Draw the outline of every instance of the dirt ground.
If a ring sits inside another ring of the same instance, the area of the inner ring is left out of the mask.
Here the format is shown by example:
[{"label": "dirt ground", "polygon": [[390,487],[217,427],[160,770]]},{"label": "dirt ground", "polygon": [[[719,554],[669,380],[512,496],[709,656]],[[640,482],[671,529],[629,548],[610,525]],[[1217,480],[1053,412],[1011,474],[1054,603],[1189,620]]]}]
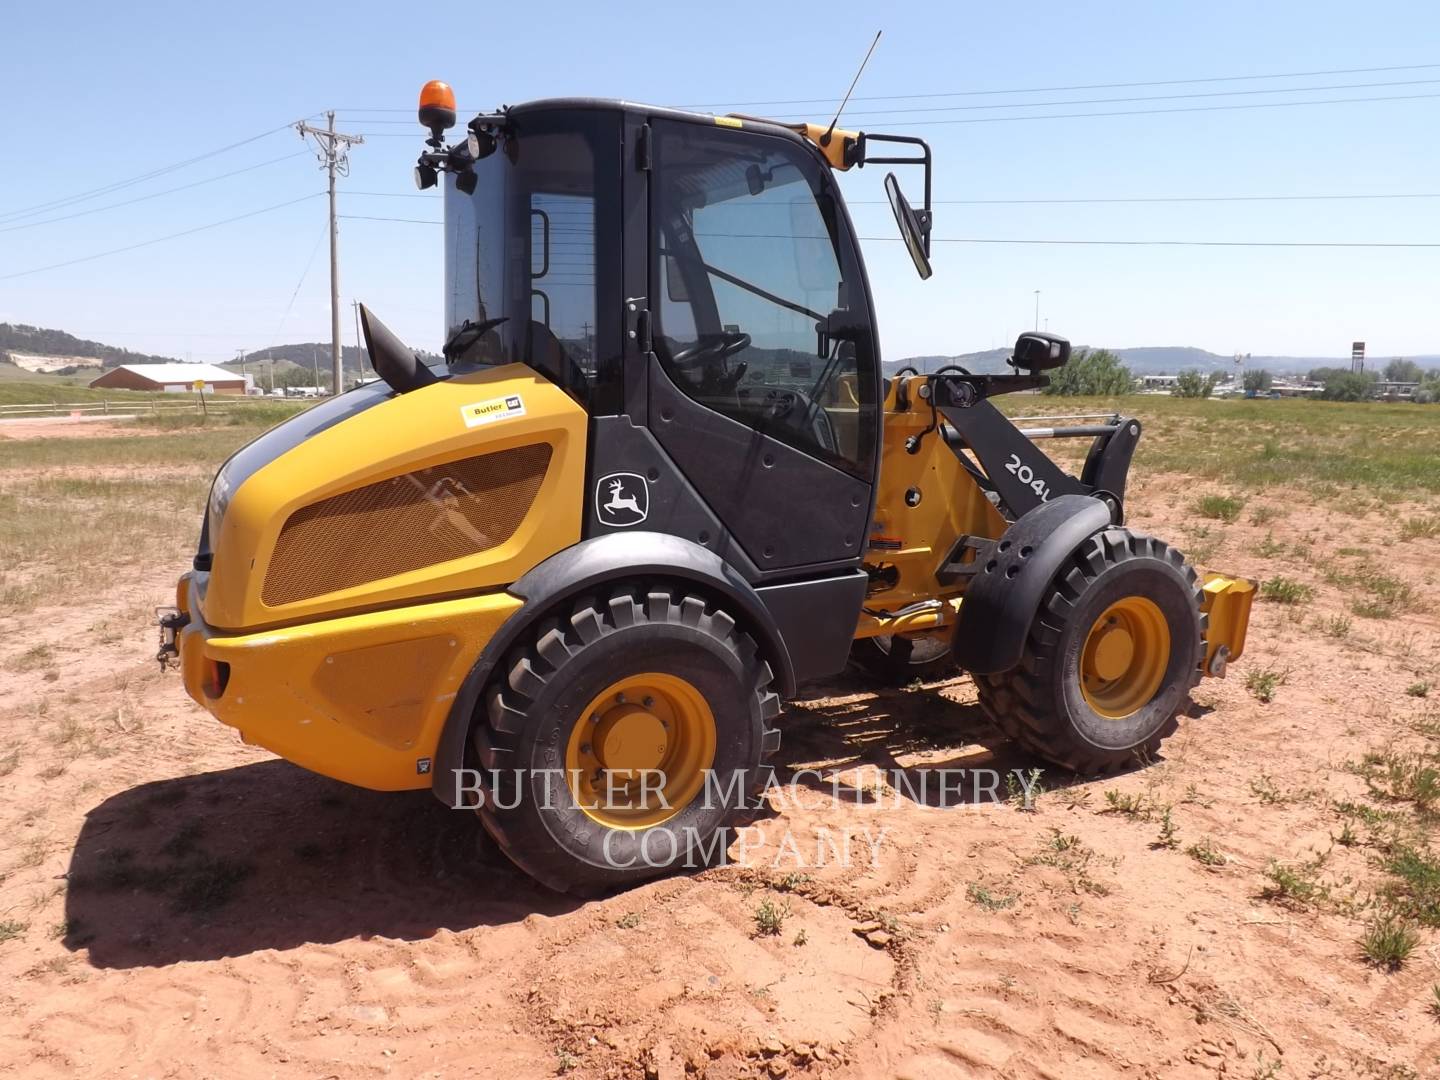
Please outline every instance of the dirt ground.
[{"label": "dirt ground", "polygon": [[[915,797],[913,781],[928,769],[991,768],[1025,774],[1037,764],[987,725],[967,681],[880,691],[849,675],[809,690],[786,709],[778,779],[804,774],[744,838],[747,863],[661,881],[587,903],[543,891],[497,855],[469,814],[444,810],[428,793],[383,795],[341,786],[244,745],[185,697],[177,674],[160,673],[149,619],[185,562],[183,549],[151,553],[80,606],[40,607],[0,619],[0,1072],[26,1076],[543,1076],[729,1080],[737,1077],[1401,1077],[1440,1074],[1440,931],[1422,928],[1419,945],[1397,971],[1366,963],[1358,941],[1387,881],[1376,836],[1385,815],[1411,815],[1410,805],[1384,800],[1356,765],[1368,751],[1423,748],[1440,698],[1440,536],[1394,539],[1404,507],[1356,518],[1279,494],[1252,498],[1235,522],[1196,520],[1191,508],[1202,485],[1177,475],[1139,479],[1131,503],[1136,526],[1202,552],[1204,566],[1310,583],[1314,593],[1297,603],[1257,603],[1246,654],[1224,681],[1206,680],[1162,757],[1117,777],[1077,782],[1050,769],[1028,811],[1002,783],[998,800],[972,803],[973,790]],[[1415,596],[1379,617],[1353,615],[1352,580],[1326,570],[1372,561],[1413,584]],[[1309,886],[1275,890],[1274,865],[1307,867]],[[851,836],[849,865],[836,856],[837,837]]]}]

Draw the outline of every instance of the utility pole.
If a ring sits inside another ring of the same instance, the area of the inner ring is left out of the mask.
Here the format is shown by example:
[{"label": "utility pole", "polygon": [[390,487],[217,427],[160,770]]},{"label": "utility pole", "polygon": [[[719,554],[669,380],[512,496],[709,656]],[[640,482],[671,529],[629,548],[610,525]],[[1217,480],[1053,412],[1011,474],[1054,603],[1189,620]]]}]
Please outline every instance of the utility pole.
[{"label": "utility pole", "polygon": [[315,344],[312,343],[312,370],[314,378],[314,388],[318,391],[320,387],[318,372],[317,350]]},{"label": "utility pole", "polygon": [[342,357],[343,353],[341,344],[338,269],[338,234],[336,204],[336,176],[349,176],[349,148],[364,141],[362,136],[339,133],[335,129],[335,112],[327,111],[327,127],[322,130],[302,121],[294,125],[302,138],[308,136],[314,139],[319,159],[328,174],[330,258],[331,272],[331,309],[333,393],[338,394],[343,391]]},{"label": "utility pole", "polygon": [[1037,332],[1040,328],[1040,298],[1041,290],[1034,290],[1035,300],[1035,324],[1034,328]]}]

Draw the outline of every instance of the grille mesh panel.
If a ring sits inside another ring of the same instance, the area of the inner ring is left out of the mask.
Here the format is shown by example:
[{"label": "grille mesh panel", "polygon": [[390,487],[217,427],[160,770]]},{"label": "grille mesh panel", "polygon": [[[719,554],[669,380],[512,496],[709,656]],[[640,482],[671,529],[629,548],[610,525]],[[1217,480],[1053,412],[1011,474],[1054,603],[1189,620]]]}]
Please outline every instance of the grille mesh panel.
[{"label": "grille mesh panel", "polygon": [[263,584],[262,601],[272,607],[300,601],[487,550],[508,541],[528,513],[544,478],[552,453],[551,445],[539,443],[460,460],[406,474],[334,496],[294,511],[282,529]]}]

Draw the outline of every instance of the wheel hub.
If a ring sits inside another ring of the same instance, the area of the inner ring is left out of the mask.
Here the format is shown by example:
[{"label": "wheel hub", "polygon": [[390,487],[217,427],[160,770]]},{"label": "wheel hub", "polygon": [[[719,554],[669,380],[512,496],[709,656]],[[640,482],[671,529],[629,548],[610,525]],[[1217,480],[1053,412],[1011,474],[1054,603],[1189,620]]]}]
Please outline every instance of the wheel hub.
[{"label": "wheel hub", "polygon": [[641,673],[616,681],[594,698],[574,722],[566,749],[566,781],[579,807],[592,819],[614,829],[644,829],[658,824],[677,814],[700,793],[716,752],[715,718],[707,702],[695,686],[679,676],[662,673]]},{"label": "wheel hub", "polygon": [[1110,605],[1093,623],[1085,641],[1080,664],[1081,689],[1087,703],[1098,715],[1111,719],[1126,719],[1149,703],[1161,687],[1169,663],[1171,644],[1169,626],[1162,611],[1152,600],[1141,596],[1128,596]]},{"label": "wheel hub", "polygon": [[601,768],[617,773],[635,775],[647,770],[657,770],[664,760],[668,744],[668,734],[664,720],[639,705],[619,704],[605,711],[593,737],[593,750]]}]

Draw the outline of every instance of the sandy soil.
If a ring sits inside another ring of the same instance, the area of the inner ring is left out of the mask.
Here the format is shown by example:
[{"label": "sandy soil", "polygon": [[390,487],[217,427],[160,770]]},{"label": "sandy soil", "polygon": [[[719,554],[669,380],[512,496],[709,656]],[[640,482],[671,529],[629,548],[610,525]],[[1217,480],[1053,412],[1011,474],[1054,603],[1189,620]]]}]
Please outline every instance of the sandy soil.
[{"label": "sandy soil", "polygon": [[135,416],[116,416],[110,417],[79,416],[77,417],[24,419],[0,422],[0,440],[27,440],[45,438],[95,438],[122,435],[156,435],[165,433],[162,428],[146,429],[127,422],[134,420]]},{"label": "sandy soil", "polygon": [[[968,792],[919,800],[876,779],[896,768],[912,779],[937,766],[1028,770],[1036,765],[987,727],[966,680],[913,690],[879,691],[847,676],[787,708],[779,778],[813,766],[841,772],[840,799],[808,782],[749,833],[749,864],[653,883],[596,903],[546,893],[507,866],[467,814],[447,811],[427,794],[379,795],[331,783],[244,745],[185,698],[177,676],[154,665],[149,607],[169,601],[176,564],[112,586],[86,608],[31,612],[0,627],[0,922],[13,932],[0,946],[0,1071],[29,1076],[349,1076],[810,1077],[1391,1077],[1438,1074],[1440,1023],[1425,1008],[1440,974],[1440,938],[1432,931],[1400,972],[1378,972],[1358,956],[1359,915],[1337,907],[1289,908],[1260,898],[1265,865],[1330,851],[1323,873],[1340,890],[1364,896],[1378,879],[1372,852],[1333,843],[1342,826],[1332,799],[1366,799],[1364,783],[1344,767],[1434,705],[1405,692],[1418,676],[1440,674],[1440,539],[1384,547],[1386,568],[1414,580],[1426,604],[1388,622],[1357,618],[1347,639],[1325,636],[1317,617],[1347,610],[1346,594],[1320,581],[1317,566],[1386,526],[1272,501],[1285,516],[1266,525],[1207,523],[1208,564],[1259,577],[1281,573],[1319,585],[1300,618],[1283,605],[1257,604],[1248,653],[1224,681],[1207,680],[1162,759],[1113,779],[1075,783],[1050,771],[1032,812],[1004,800],[971,806]],[[1185,546],[1193,485],[1169,477],[1139,486],[1140,525]],[[1178,846],[1163,845],[1159,819],[1109,812],[1108,790],[1171,806]],[[850,865],[814,865],[817,836],[879,837],[875,858],[859,838]],[[1289,674],[1269,705],[1245,692],[1246,670],[1270,667]],[[1267,533],[1288,543],[1316,534],[1311,557],[1255,553]],[[756,908],[767,900],[786,913],[779,934],[757,936]],[[1184,850],[1208,838],[1225,861],[1207,867]],[[33,668],[19,658],[43,642],[53,659]]]}]

